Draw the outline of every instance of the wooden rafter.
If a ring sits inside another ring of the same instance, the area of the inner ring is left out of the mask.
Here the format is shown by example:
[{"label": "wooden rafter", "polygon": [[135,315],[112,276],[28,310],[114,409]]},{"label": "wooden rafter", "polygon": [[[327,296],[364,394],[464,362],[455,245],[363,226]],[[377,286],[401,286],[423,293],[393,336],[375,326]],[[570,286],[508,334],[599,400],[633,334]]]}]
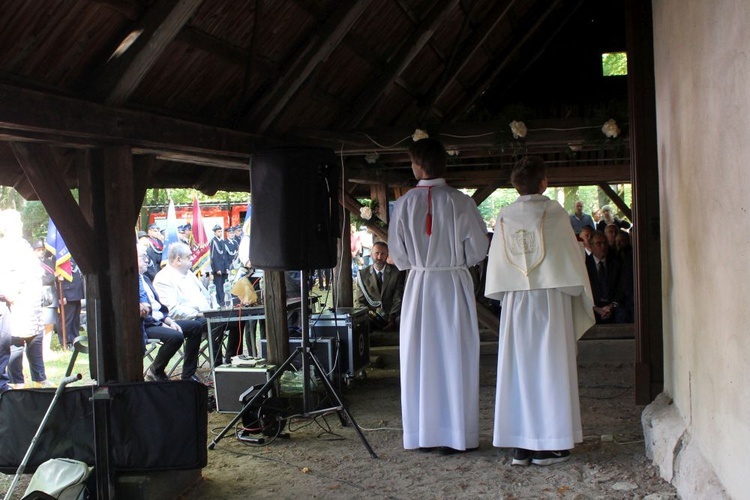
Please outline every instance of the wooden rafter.
[{"label": "wooden rafter", "polygon": [[320,62],[324,61],[339,45],[345,36],[367,8],[372,0],[358,0],[354,2],[344,2],[345,7],[336,12],[324,26],[312,36],[306,47],[300,50],[296,58],[288,65],[289,70],[278,79],[278,84],[260,100],[246,122],[251,124],[261,122],[256,131],[261,134],[265,132],[276,119],[303,84],[310,76]]},{"label": "wooden rafter", "polygon": [[500,57],[493,59],[486,67],[481,78],[479,80],[479,84],[475,85],[459,103],[455,103],[450,111],[446,114],[451,122],[456,122],[463,114],[482,94],[486,90],[488,86],[494,82],[510,61],[530,38],[536,34],[550,14],[555,11],[564,0],[553,0],[541,15],[535,16],[532,24],[528,29],[522,30],[518,30],[524,33],[522,37],[518,38],[512,46],[506,49]]},{"label": "wooden rafter", "polygon": [[62,175],[62,170],[58,156],[52,148],[44,144],[11,143],[10,146],[28,180],[47,211],[53,219],[59,231],[80,267],[87,273],[97,268],[97,259],[92,228],[84,217],[71,192],[67,187]]},{"label": "wooden rafter", "polygon": [[183,153],[196,156],[203,155],[239,159],[245,163],[253,151],[257,137],[250,134],[173,119],[149,113],[113,108],[81,100],[55,96],[0,84],[0,134],[17,139],[39,140],[55,144],[72,143],[87,147],[95,147],[104,143],[125,144],[164,153]]},{"label": "wooden rafter", "polygon": [[457,4],[459,0],[439,0],[430,10],[425,18],[412,32],[407,40],[402,44],[400,49],[381,76],[363,91],[352,107],[352,111],[347,122],[349,128],[357,128],[375,105],[379,96],[390,87],[404,70],[422,50],[429,41],[435,31],[444,20],[445,15]]},{"label": "wooden rafter", "polygon": [[111,57],[100,76],[93,83],[91,94],[111,105],[119,105],[125,102],[138,86],[148,72],[161,56],[166,48],[185,25],[203,0],[162,0],[152,4],[141,20],[132,27],[130,35],[140,32],[137,38],[123,54]]},{"label": "wooden rafter", "polygon": [[617,193],[606,183],[599,183],[598,186],[610,199],[627,218],[632,221],[633,219],[632,211]]},{"label": "wooden rafter", "polygon": [[[357,201],[354,197],[345,193],[341,193],[339,201],[341,206],[354,215],[359,217],[360,209],[364,206]],[[383,241],[387,242],[388,238],[388,229],[382,227],[376,223],[370,220],[368,220],[363,222],[369,229]]]},{"label": "wooden rafter", "polygon": [[503,2],[499,1],[494,2],[492,9],[484,18],[483,22],[475,29],[470,37],[462,43],[455,59],[455,63],[452,67],[446,68],[446,73],[449,77],[441,82],[436,82],[436,86],[428,92],[426,99],[429,103],[426,109],[432,109],[441,98],[447,90],[454,82],[458,76],[462,74],[467,63],[472,60],[476,53],[480,50],[487,39],[499,24],[503,21],[514,4],[518,0],[508,0]]}]

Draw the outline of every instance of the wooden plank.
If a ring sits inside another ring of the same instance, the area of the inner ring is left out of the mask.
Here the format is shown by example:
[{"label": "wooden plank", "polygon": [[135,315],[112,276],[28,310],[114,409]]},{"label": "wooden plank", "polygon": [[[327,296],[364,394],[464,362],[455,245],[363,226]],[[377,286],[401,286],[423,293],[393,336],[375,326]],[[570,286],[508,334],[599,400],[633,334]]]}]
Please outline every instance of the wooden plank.
[{"label": "wooden plank", "polygon": [[445,113],[449,120],[454,123],[462,117],[465,111],[471,107],[497,78],[507,65],[529,39],[538,32],[545,21],[558,7],[564,0],[552,0],[544,11],[540,14],[534,13],[532,24],[528,27],[523,29],[519,28],[518,32],[524,35],[515,39],[515,43],[504,51],[502,55],[492,60],[486,67],[487,67],[479,81],[468,93],[468,98],[461,99],[460,102],[455,102],[449,113]]},{"label": "wooden plank", "polygon": [[316,35],[312,36],[308,45],[298,52],[297,58],[287,66],[290,70],[278,79],[278,83],[275,88],[260,100],[247,123],[261,123],[257,128],[258,133],[264,133],[276,119],[303,84],[310,76],[320,62],[324,61],[339,45],[345,36],[370,4],[372,0],[356,0],[352,2],[344,2],[342,8],[331,16],[330,21],[320,28]]},{"label": "wooden plank", "polygon": [[264,303],[268,356],[268,362],[277,366],[284,362],[289,356],[289,338],[286,311],[286,292],[284,271],[266,270],[264,274]]},{"label": "wooden plank", "polygon": [[426,109],[434,108],[436,103],[442,98],[446,91],[464,71],[465,66],[479,51],[484,49],[484,44],[490,35],[505,18],[517,0],[508,0],[506,1],[495,1],[491,10],[484,17],[482,21],[473,31],[471,36],[462,43],[455,58],[456,63],[445,69],[448,77],[438,82],[428,92],[425,99],[429,104]]},{"label": "wooden plank", "polygon": [[446,14],[458,4],[458,0],[439,0],[429,11],[425,18],[415,28],[401,47],[398,53],[392,57],[391,62],[382,74],[367,87],[353,105],[345,129],[357,128],[367,116],[375,105],[378,99],[395,81],[408,66],[414,60],[427,44],[434,33],[444,21]]},{"label": "wooden plank", "polygon": [[85,219],[75,199],[70,191],[66,186],[58,156],[51,147],[41,144],[19,143],[9,143],[11,149],[19,163],[25,175],[64,239],[70,252],[84,273],[88,273],[97,268],[97,255],[94,249],[93,233],[92,228]]},{"label": "wooden plank", "polygon": [[642,404],[652,401],[662,390],[664,379],[660,223],[658,155],[656,132],[655,85],[654,70],[652,8],[650,0],[633,0],[626,3],[626,46],[628,54],[628,90],[631,144],[631,165],[633,184],[633,221],[635,229],[633,240],[634,254],[636,349],[636,403]]},{"label": "wooden plank", "polygon": [[[340,205],[350,212],[358,216],[363,205],[358,202],[355,198],[348,194],[344,193],[340,195],[339,201]],[[388,229],[381,226],[371,220],[364,221],[364,223],[375,235],[379,237],[381,241],[388,242]]]},{"label": "wooden plank", "polygon": [[606,183],[597,184],[605,193],[610,199],[627,218],[632,221],[632,212],[630,208],[625,203],[619,195]]},{"label": "wooden plank", "polygon": [[377,205],[377,209],[374,214],[379,219],[388,225],[389,219],[388,221],[389,216],[387,190],[388,185],[383,182],[371,185],[371,200],[375,201]]},{"label": "wooden plank", "polygon": [[137,35],[137,39],[121,54],[112,56],[104,67],[102,72],[93,82],[91,93],[111,105],[121,105],[127,100],[176,36],[201,4],[203,0],[161,0],[152,4],[139,21],[131,28],[130,36]]},{"label": "wooden plank", "polygon": [[240,159],[246,163],[252,153],[261,143],[255,135],[165,117],[154,114],[109,107],[81,100],[57,96],[0,84],[0,128],[19,137],[24,137],[28,132],[29,138],[54,142],[67,141],[89,147],[97,147],[104,143],[121,144],[166,154],[179,153]]}]

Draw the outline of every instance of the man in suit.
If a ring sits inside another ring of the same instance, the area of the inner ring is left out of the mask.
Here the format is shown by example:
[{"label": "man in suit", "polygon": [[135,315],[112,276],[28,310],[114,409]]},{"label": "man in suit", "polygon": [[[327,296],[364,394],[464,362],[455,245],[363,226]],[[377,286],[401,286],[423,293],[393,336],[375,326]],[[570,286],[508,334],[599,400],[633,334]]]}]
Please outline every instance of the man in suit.
[{"label": "man in suit", "polygon": [[152,364],[146,371],[145,380],[154,381],[168,380],[165,370],[169,361],[179,349],[185,341],[185,353],[181,379],[194,379],[198,363],[199,351],[203,330],[203,325],[200,321],[186,319],[176,320],[169,315],[169,309],[160,302],[158,294],[146,273],[150,259],[144,246],[139,244],[137,250],[139,273],[139,299],[141,316],[145,333],[149,339],[158,339],[162,344]]},{"label": "man in suit", "polygon": [[222,236],[223,232],[222,227],[217,224],[212,228],[214,235],[210,242],[210,260],[211,270],[213,274],[213,282],[216,287],[216,293],[218,304],[221,305],[224,303],[224,291],[223,286],[227,276],[228,272],[229,263],[226,243]]},{"label": "man in suit", "polygon": [[386,263],[389,255],[387,243],[378,242],[372,245],[372,254],[373,264],[362,268],[357,275],[354,301],[356,306],[368,308],[370,320],[374,328],[389,331],[396,330],[399,321],[405,280],[405,273],[398,270],[396,266]]},{"label": "man in suit", "polygon": [[632,301],[632,289],[627,290],[627,281],[622,279],[622,263],[616,256],[610,254],[606,236],[597,230],[591,238],[592,254],[586,257],[586,265],[593,294],[594,302],[593,308],[597,323],[624,323],[632,321],[632,316],[624,306]]}]

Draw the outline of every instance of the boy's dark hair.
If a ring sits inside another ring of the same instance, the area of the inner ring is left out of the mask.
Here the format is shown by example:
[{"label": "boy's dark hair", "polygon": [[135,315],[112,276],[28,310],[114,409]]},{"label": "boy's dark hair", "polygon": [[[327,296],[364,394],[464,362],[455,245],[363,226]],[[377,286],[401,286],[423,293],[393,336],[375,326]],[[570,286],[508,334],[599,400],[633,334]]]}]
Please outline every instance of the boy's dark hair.
[{"label": "boy's dark hair", "polygon": [[539,156],[527,156],[522,158],[514,165],[511,176],[511,183],[520,195],[539,194],[540,184],[546,175],[544,161]]},{"label": "boy's dark hair", "polygon": [[446,169],[446,152],[441,142],[431,138],[424,138],[412,143],[409,148],[409,155],[412,162],[421,166],[429,178],[435,178],[444,176]]}]

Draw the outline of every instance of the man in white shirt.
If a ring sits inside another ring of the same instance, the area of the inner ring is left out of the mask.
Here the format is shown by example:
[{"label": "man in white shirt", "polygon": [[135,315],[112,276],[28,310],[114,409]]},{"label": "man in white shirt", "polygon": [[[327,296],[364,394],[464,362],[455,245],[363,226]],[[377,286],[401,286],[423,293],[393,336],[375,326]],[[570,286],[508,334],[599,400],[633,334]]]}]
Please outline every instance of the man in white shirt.
[{"label": "man in white shirt", "polygon": [[[191,271],[192,263],[189,245],[179,242],[170,245],[168,251],[168,263],[156,276],[153,284],[160,298],[160,302],[168,308],[171,316],[176,319],[190,319],[200,321],[203,326],[203,331],[206,331],[206,322],[202,311],[211,309],[208,298],[208,292],[198,279]],[[239,334],[242,326],[234,321],[227,324],[220,324],[213,330],[211,338],[214,355],[214,367],[223,363],[231,363],[231,357],[240,353]],[[226,355],[222,358],[221,340],[225,330],[229,330],[229,336]]]}]

